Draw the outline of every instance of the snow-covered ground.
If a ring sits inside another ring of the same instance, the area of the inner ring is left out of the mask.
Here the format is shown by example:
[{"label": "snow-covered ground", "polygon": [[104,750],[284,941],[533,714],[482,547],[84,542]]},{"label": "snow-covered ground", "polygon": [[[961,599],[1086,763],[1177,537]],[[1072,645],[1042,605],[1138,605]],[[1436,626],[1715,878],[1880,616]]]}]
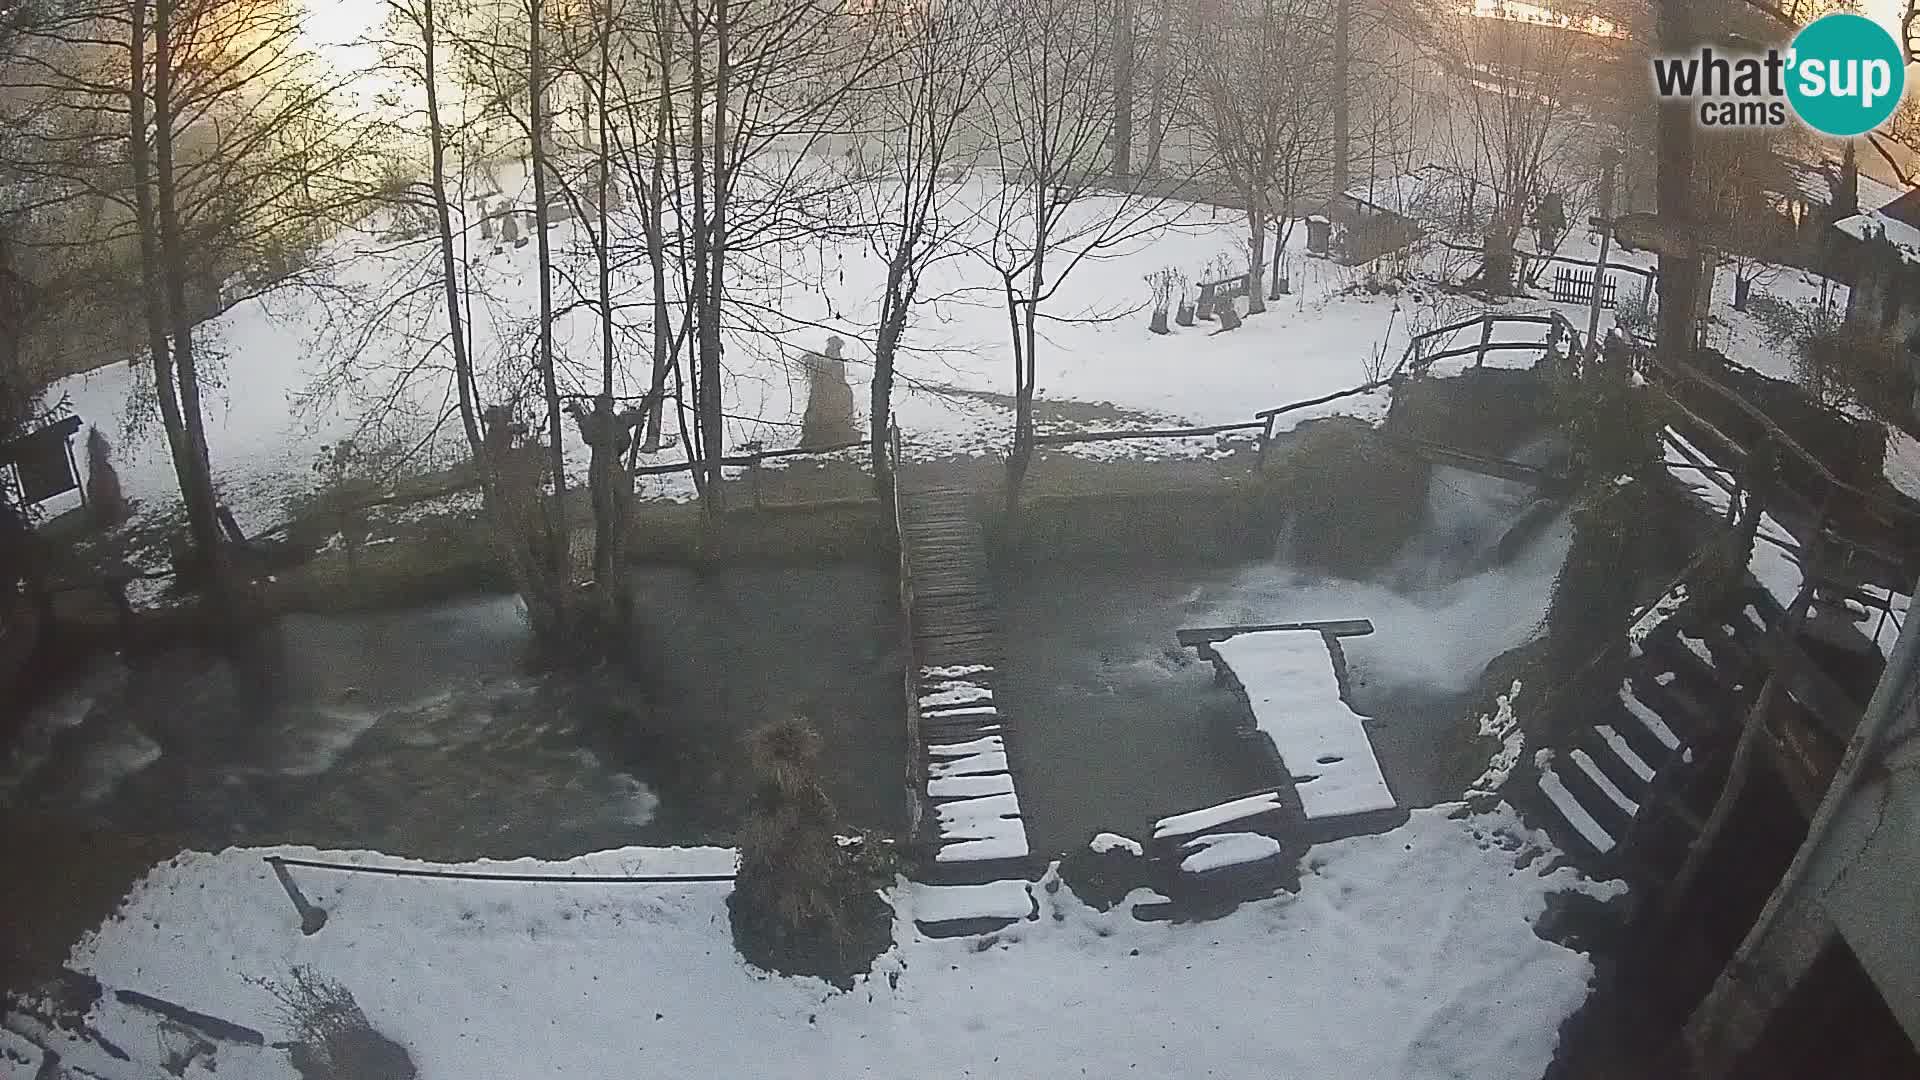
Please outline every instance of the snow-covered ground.
[{"label": "snow-covered ground", "polygon": [[[1551,892],[1572,889],[1607,897],[1619,887],[1584,881],[1504,807],[1475,816],[1454,805],[1419,811],[1398,830],[1321,845],[1309,853],[1299,893],[1251,903],[1221,920],[1181,925],[1138,921],[1129,912],[1145,892],[1103,915],[1049,878],[1033,891],[1037,914],[990,938],[926,939],[913,929],[919,886],[895,888],[896,945],[851,992],[751,970],[733,951],[723,884],[534,885],[295,872],[302,887],[331,914],[325,929],[308,938],[257,850],[184,855],[153,870],[118,916],[76,948],[71,963],[113,989],[135,990],[262,1031],[270,1043],[290,1036],[262,979],[284,982],[295,964],[347,985],[377,1029],[406,1046],[424,1077],[791,1076],[1159,1076],[1533,1079],[1552,1057],[1560,1022],[1585,998],[1593,967],[1584,955],[1541,939],[1531,929]],[[149,1075],[158,1056],[183,1040],[146,1011],[114,1002],[96,1011],[97,1029],[136,1057],[123,1063],[83,1046],[64,1047],[69,1060],[108,1080]],[[711,873],[731,856],[717,849],[626,849],[555,864],[486,864],[511,873]],[[214,1071],[197,1064],[188,1076],[294,1077],[280,1052],[222,1044]],[[31,1076],[0,1056],[0,1078]],[[335,858],[404,865],[361,852]]]},{"label": "snow-covered ground", "polygon": [[[1423,290],[1390,295],[1359,290],[1367,271],[1304,256],[1300,229],[1287,257],[1294,292],[1232,334],[1204,322],[1163,337],[1148,332],[1149,275],[1169,268],[1201,280],[1217,258],[1244,256],[1244,215],[1189,203],[1153,207],[1145,227],[1075,268],[1044,307],[1037,393],[1044,401],[1078,404],[1088,420],[1041,418],[1042,427],[1212,424],[1249,420],[1257,410],[1353,387],[1368,379],[1372,357],[1399,360],[1411,331],[1471,314],[1472,303]],[[286,292],[240,303],[199,331],[215,375],[207,404],[209,450],[219,491],[249,531],[279,523],[288,499],[310,489],[322,444],[358,434],[364,445],[399,439],[447,458],[459,451],[442,301],[434,285],[435,259],[430,240],[389,241],[367,230],[339,236],[322,254],[335,279],[327,293]],[[863,428],[870,396],[872,339],[885,265],[864,240],[776,244],[757,253],[729,289],[745,314],[728,341],[725,385],[730,447],[757,440],[772,449],[797,444],[807,390],[800,357],[836,334],[846,339],[849,377]],[[977,176],[952,186],[945,205],[958,230],[952,252],[929,268],[901,359],[893,406],[911,457],[998,452],[1011,440],[1011,349],[997,275],[966,246],[983,241],[991,226],[977,215],[997,191],[998,180]],[[533,247],[495,249],[469,232],[470,338],[490,400],[527,399],[538,280]],[[118,360],[51,388],[114,442],[124,488],[150,514],[179,505],[143,366]],[[597,391],[600,342],[595,313],[577,301],[591,274],[557,273],[554,334],[564,392]],[[616,271],[614,292],[625,313],[616,362],[617,392],[637,396],[649,378],[651,287],[644,263]],[[1214,450],[1212,440],[1077,445],[1071,452],[1088,456],[1200,454]],[[1334,414],[1379,418],[1388,400],[1378,393],[1289,415],[1289,423]],[[584,229],[564,220],[552,226],[558,262],[565,269],[588,257]],[[645,494],[685,499],[693,489],[684,474],[645,479]],[[570,467],[584,473],[586,450],[566,423]],[[1113,209],[1114,199],[1095,196],[1075,211],[1083,218]],[[1546,302],[1514,301],[1511,310],[1544,310]],[[1584,309],[1558,304],[1584,330]],[[677,442],[652,461],[678,460]],[[625,210],[615,229],[638,230]]]}]

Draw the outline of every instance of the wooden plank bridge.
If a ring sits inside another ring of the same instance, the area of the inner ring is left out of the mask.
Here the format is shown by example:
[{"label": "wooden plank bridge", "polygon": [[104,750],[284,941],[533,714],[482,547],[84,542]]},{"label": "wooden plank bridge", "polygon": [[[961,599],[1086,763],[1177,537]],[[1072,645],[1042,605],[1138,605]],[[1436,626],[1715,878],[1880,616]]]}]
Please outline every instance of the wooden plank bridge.
[{"label": "wooden plank bridge", "polygon": [[917,876],[923,881],[917,906],[933,917],[916,917],[923,929],[935,933],[975,933],[1011,922],[1012,893],[1030,885],[1031,853],[1010,753],[1017,731],[997,699],[1001,654],[991,573],[983,530],[968,490],[942,487],[903,491],[898,503],[915,676],[911,712],[912,779],[918,807],[917,836],[928,853]]}]

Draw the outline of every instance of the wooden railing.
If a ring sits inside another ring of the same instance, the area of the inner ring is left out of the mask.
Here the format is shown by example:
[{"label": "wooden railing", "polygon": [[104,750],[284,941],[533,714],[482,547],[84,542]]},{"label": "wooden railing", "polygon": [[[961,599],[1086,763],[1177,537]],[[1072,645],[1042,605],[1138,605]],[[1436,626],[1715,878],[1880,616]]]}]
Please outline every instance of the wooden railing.
[{"label": "wooden railing", "polygon": [[[1034,446],[1054,446],[1113,441],[1210,437],[1239,432],[1256,432],[1260,466],[1264,467],[1267,451],[1275,438],[1277,417],[1378,390],[1421,374],[1437,360],[1477,353],[1475,367],[1483,366],[1488,352],[1529,350],[1552,351],[1564,340],[1578,353],[1579,333],[1558,311],[1539,315],[1515,315],[1490,312],[1415,335],[1390,373],[1355,386],[1257,412],[1251,421],[1167,428],[1082,431],[1039,434],[1033,437]],[[1495,341],[1494,328],[1502,324],[1547,325],[1550,329],[1547,340]],[[1427,344],[1476,325],[1483,329],[1478,343],[1425,355]]]},{"label": "wooden railing", "polygon": [[904,716],[907,744],[905,783],[908,818],[906,836],[917,836],[924,813],[924,783],[920,773],[924,756],[920,751],[921,731],[917,686],[918,667],[914,647],[913,616],[914,587],[910,554],[906,540],[902,510],[902,440],[897,418],[890,417],[886,447],[889,476],[888,506],[896,547],[899,614],[899,624],[902,637]]}]

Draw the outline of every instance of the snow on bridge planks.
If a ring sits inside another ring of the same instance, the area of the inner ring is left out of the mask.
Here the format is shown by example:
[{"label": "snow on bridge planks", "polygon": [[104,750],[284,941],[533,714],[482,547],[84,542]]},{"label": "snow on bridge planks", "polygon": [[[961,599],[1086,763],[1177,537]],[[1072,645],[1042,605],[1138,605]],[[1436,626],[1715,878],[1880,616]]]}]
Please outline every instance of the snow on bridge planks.
[{"label": "snow on bridge planks", "polygon": [[1014,730],[995,697],[995,673],[999,657],[994,603],[984,537],[970,505],[971,493],[954,488],[907,492],[902,499],[902,532],[911,584],[910,616],[916,668],[917,738],[926,809],[924,826],[932,855],[921,873],[936,884],[920,886],[939,900],[922,905],[915,922],[930,933],[981,932],[1025,915],[1019,897],[1025,895],[1030,848],[1007,745]]},{"label": "snow on bridge planks", "polygon": [[1394,809],[1396,800],[1383,775],[1360,717],[1344,701],[1325,636],[1317,628],[1244,633],[1213,643],[1211,647],[1240,683],[1260,732],[1270,738],[1294,784],[1307,820],[1326,819]]}]

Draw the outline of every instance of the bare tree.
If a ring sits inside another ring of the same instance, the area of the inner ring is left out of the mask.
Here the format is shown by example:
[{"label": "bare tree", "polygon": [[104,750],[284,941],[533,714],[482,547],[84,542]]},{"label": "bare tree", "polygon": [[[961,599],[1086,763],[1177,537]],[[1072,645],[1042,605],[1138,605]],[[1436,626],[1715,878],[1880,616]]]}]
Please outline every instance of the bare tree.
[{"label": "bare tree", "polygon": [[1249,313],[1265,310],[1263,277],[1268,226],[1276,212],[1287,217],[1314,167],[1324,161],[1328,148],[1330,103],[1335,95],[1333,42],[1324,31],[1326,13],[1324,0],[1240,0],[1211,6],[1200,25],[1205,45],[1190,50],[1196,96],[1196,126],[1205,134],[1214,156],[1245,204],[1249,220]]},{"label": "bare tree", "polygon": [[1015,512],[1034,449],[1034,405],[1041,321],[1062,317],[1046,309],[1075,268],[1160,224],[1160,205],[1132,193],[1103,190],[1099,167],[1113,112],[1111,54],[1095,31],[1098,10],[1087,0],[1015,0],[999,22],[1006,76],[989,100],[1001,181],[981,214],[991,235],[972,246],[995,273],[1008,321],[1015,392],[1015,426],[1008,461],[1008,510]]},{"label": "bare tree", "polygon": [[248,296],[318,275],[311,258],[318,242],[350,217],[365,190],[358,116],[340,106],[338,81],[315,66],[310,52],[297,41],[299,10],[281,0],[102,0],[65,6],[30,30],[31,46],[0,75],[0,98],[32,104],[36,142],[9,165],[47,186],[51,205],[85,209],[66,218],[73,230],[52,244],[111,251],[132,242],[139,273],[125,301],[142,316],[155,393],[187,514],[195,561],[222,582],[219,526],[202,402],[208,356],[200,324]]},{"label": "bare tree", "polygon": [[988,7],[972,0],[908,6],[896,16],[900,39],[879,72],[886,89],[877,94],[877,131],[871,141],[876,159],[869,173],[876,226],[871,244],[888,266],[876,334],[871,400],[870,458],[879,490],[890,490],[886,441],[897,353],[918,295],[921,277],[932,262],[955,250],[950,233],[955,223],[942,205],[962,163],[970,159],[969,121],[981,96],[1000,72]]},{"label": "bare tree", "polygon": [[1447,116],[1451,129],[1449,145],[1455,169],[1487,185],[1493,202],[1486,228],[1486,256],[1482,282],[1490,292],[1506,292],[1513,288],[1513,243],[1532,209],[1547,192],[1570,188],[1575,160],[1572,150],[1578,132],[1568,73],[1573,68],[1580,35],[1549,23],[1494,19],[1455,18],[1456,30],[1446,47],[1455,90]]}]

